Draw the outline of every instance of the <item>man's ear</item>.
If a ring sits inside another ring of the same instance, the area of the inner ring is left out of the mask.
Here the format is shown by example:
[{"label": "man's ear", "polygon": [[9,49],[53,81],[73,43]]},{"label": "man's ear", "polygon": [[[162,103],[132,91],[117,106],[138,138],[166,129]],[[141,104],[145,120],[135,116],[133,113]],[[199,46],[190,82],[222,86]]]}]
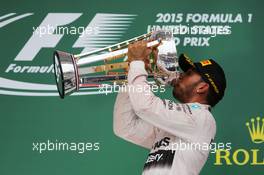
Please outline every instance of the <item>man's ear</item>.
[{"label": "man's ear", "polygon": [[202,82],[198,84],[196,90],[197,94],[202,94],[206,93],[209,89],[209,84],[205,82]]}]

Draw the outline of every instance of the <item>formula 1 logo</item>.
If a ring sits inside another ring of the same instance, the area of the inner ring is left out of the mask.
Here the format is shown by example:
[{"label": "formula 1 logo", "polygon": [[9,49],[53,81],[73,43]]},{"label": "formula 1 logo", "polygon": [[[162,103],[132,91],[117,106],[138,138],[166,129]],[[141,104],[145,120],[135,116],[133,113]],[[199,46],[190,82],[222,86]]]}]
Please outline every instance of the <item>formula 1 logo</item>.
[{"label": "formula 1 logo", "polygon": [[[73,23],[82,18],[83,13],[48,13],[37,27],[33,26],[31,31],[32,33],[31,37],[27,40],[15,57],[11,58],[5,58],[4,62],[8,62],[6,67],[1,71],[0,84],[0,94],[8,95],[31,96],[56,96],[58,95],[55,84],[55,81],[47,84],[42,83],[39,78],[44,74],[51,76],[54,80],[52,60],[52,54],[55,49],[63,40],[67,40],[67,35],[76,35],[77,38],[70,47],[80,50],[77,53],[81,53],[100,48],[117,43],[122,37],[137,15],[131,14],[121,14],[99,13],[95,14],[88,24],[86,22],[85,26],[69,26]],[[11,13],[0,16],[0,33],[2,30],[9,31],[9,24],[16,25],[18,29],[20,24],[24,22],[22,21],[34,16],[34,13],[27,13],[19,15],[15,13]],[[73,95],[84,95],[98,93],[96,92],[89,92],[78,92]],[[41,52],[48,49],[50,52],[49,58],[44,57]],[[25,80],[30,76],[32,77],[37,77],[32,81]],[[23,80],[22,76],[28,77]],[[4,49],[8,52],[8,48]],[[19,36],[22,33],[18,33]]]}]

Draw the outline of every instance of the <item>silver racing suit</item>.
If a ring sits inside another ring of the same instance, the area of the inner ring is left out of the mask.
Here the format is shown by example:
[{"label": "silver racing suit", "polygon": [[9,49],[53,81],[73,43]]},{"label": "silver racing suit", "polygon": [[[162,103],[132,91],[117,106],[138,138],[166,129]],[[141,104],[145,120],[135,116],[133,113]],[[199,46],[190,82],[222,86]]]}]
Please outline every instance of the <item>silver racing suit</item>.
[{"label": "silver racing suit", "polygon": [[128,77],[128,85],[129,89],[119,93],[116,100],[114,110],[114,133],[118,136],[128,141],[151,150],[145,163],[142,175],[198,175],[206,161],[210,151],[209,146],[215,135],[216,129],[215,119],[210,112],[210,106],[197,103],[175,103],[169,100],[163,100],[156,96],[152,93],[146,79],[147,73],[145,70],[143,61],[131,61]]}]

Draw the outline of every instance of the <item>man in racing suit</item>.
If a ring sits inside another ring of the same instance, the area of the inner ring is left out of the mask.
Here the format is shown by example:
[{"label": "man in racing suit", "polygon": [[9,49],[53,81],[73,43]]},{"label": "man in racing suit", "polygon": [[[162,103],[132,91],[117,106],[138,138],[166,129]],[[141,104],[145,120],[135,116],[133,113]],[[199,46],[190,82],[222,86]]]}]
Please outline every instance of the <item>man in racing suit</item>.
[{"label": "man in racing suit", "polygon": [[114,109],[114,133],[118,136],[128,141],[151,150],[144,166],[143,175],[198,175],[207,159],[210,149],[210,144],[215,137],[216,129],[216,125],[215,120],[210,111],[211,107],[220,101],[224,95],[226,84],[225,76],[221,67],[212,59],[202,61],[198,63],[193,63],[187,56],[182,54],[179,58],[179,64],[184,73],[181,74],[179,79],[172,80],[173,92],[173,96],[182,103],[175,103],[169,100],[163,100],[153,94],[147,81],[147,74],[144,63],[151,51],[146,45],[146,41],[141,41],[129,46],[128,54],[130,62],[130,66],[128,76],[128,87],[118,94]]}]

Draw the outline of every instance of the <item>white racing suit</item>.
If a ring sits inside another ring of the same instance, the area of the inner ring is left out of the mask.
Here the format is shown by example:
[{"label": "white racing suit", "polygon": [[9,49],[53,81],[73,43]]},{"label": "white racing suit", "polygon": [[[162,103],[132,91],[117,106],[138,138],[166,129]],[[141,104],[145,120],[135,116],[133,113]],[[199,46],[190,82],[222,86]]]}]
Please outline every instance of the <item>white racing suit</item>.
[{"label": "white racing suit", "polygon": [[[128,86],[130,87],[128,92],[119,92],[116,101],[114,109],[114,131],[116,135],[128,141],[151,150],[145,163],[142,175],[198,175],[206,161],[210,151],[208,147],[214,138],[216,131],[216,125],[213,117],[209,110],[210,106],[197,103],[191,103],[183,104],[177,103],[167,100],[163,100],[157,97],[149,90],[150,87],[146,81],[147,73],[145,70],[143,61],[131,61],[128,77]],[[132,90],[131,87],[139,87],[141,86],[148,87],[143,90]]]}]

